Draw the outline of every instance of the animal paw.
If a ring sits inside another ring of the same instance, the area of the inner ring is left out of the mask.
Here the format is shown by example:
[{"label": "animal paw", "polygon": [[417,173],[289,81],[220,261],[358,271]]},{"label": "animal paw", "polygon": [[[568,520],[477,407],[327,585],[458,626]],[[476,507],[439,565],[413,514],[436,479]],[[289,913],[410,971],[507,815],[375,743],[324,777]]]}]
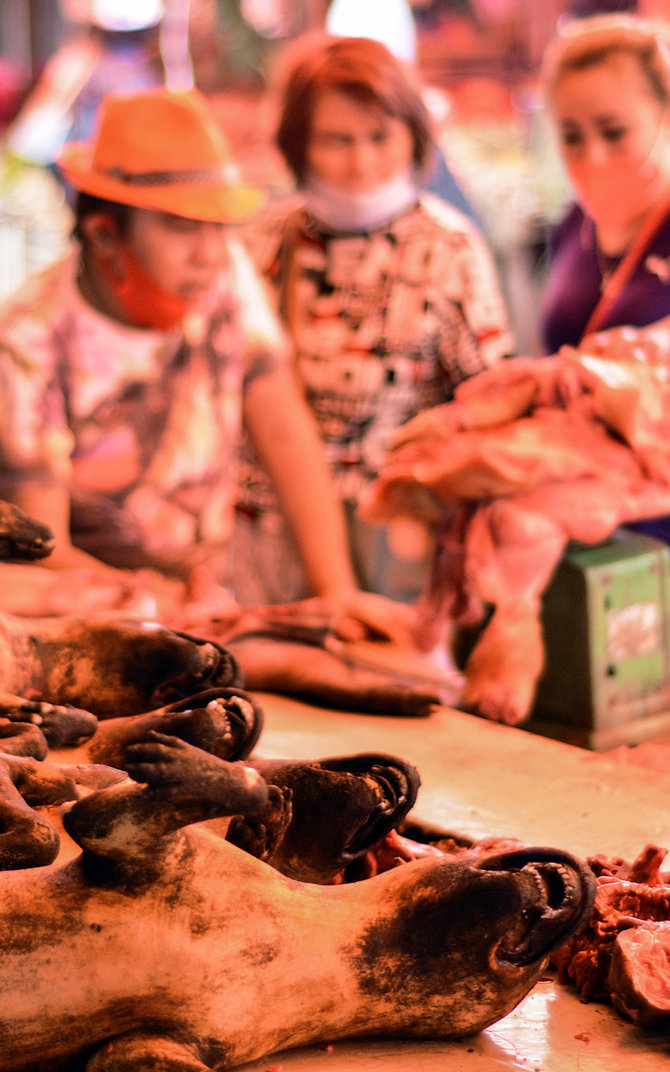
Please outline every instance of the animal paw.
[{"label": "animal paw", "polygon": [[52,748],[61,748],[76,747],[92,737],[98,726],[97,717],[89,712],[75,707],[56,705],[44,702],[26,700],[18,706],[8,706],[2,713],[12,722],[28,723],[38,727],[46,739],[48,746]]},{"label": "animal paw", "polygon": [[263,808],[267,801],[267,786],[256,770],[243,763],[230,763],[176,737],[150,731],[145,740],[129,745],[126,749],[125,769],[134,781],[147,784],[152,791],[169,790],[180,803],[198,802],[203,812],[199,819],[225,815],[253,813]]},{"label": "animal paw", "polygon": [[27,722],[14,722],[7,718],[0,718],[0,750],[12,755],[29,756],[39,760],[44,759],[48,753],[48,745],[45,737],[40,728]]},{"label": "animal paw", "polygon": [[263,726],[263,711],[250,694],[240,689],[230,688],[220,688],[208,690],[166,707],[161,725],[165,727],[165,732],[213,753],[220,758],[231,762],[248,757],[258,740]]}]

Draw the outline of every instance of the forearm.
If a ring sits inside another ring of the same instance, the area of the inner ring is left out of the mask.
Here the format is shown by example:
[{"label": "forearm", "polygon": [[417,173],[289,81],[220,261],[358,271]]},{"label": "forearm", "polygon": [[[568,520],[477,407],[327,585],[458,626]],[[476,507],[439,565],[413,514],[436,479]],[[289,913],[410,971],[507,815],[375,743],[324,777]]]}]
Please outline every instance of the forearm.
[{"label": "forearm", "polygon": [[295,384],[290,370],[279,370],[254,382],[250,388],[245,405],[245,419],[253,442],[274,483],[283,512],[297,539],[311,588],[317,595],[330,595],[355,587],[356,583],[350,562],[344,517],[313,419]]}]

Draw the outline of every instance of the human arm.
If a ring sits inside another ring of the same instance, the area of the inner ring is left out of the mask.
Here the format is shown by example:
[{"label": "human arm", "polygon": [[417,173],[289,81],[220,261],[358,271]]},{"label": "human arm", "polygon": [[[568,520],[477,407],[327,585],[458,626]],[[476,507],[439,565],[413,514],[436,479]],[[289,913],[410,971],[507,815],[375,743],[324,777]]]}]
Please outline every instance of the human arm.
[{"label": "human arm", "polygon": [[275,486],[281,507],[296,537],[303,559],[311,589],[332,611],[334,626],[354,638],[362,636],[367,629],[405,645],[412,645],[415,609],[358,589],[349,556],[344,518],[328,468],[323,448],[307,405],[298,387],[291,366],[283,365],[250,381],[245,397],[244,418],[251,439]]}]

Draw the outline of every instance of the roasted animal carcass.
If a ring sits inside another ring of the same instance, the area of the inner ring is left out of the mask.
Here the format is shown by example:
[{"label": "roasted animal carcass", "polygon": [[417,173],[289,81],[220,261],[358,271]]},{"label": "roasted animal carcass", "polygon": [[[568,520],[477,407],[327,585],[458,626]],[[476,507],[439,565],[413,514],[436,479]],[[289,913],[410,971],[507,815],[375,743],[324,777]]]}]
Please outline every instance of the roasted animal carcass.
[{"label": "roasted animal carcass", "polygon": [[[122,761],[122,770],[95,762],[69,767],[6,754],[0,761],[0,861],[7,870],[0,874],[0,931],[3,935],[0,1071],[5,1072],[129,1072],[160,1068],[198,1072],[226,1069],[273,1050],[317,1040],[371,1034],[451,1038],[478,1031],[511,1010],[538,979],[551,949],[579,929],[592,909],[593,877],[579,860],[558,850],[522,849],[478,863],[433,858],[392,868],[367,881],[321,886],[390,834],[414,803],[419,777],[410,765],[381,754],[341,757],[305,764],[265,761],[256,765],[220,758],[227,747],[247,748],[259,723],[240,717],[237,738],[219,706],[224,687],[145,713],[107,719],[84,746],[88,758]],[[63,823],[82,853],[65,863],[53,863],[58,835],[36,807],[74,800]],[[122,628],[111,666],[124,665],[119,655],[137,639]],[[230,707],[243,717],[245,694],[231,686]],[[240,850],[255,839],[254,849],[268,864]],[[211,824],[232,819],[223,838]],[[79,634],[84,659],[89,653],[84,634]]]},{"label": "roasted animal carcass", "polygon": [[430,648],[445,619],[469,626],[484,622],[484,614],[494,609],[466,663],[463,705],[493,720],[518,724],[529,715],[544,659],[540,614],[541,597],[569,540],[597,544],[627,521],[670,513],[670,392],[668,366],[608,360],[602,356],[564,351],[540,361],[516,357],[459,385],[454,401],[420,414],[404,427],[364,506],[363,516],[381,523],[404,513],[421,517],[436,527],[436,548],[431,583],[423,601],[424,645]]},{"label": "roasted animal carcass", "polygon": [[200,750],[195,765],[191,746],[154,732],[148,741],[130,746],[127,767],[133,779],[90,794],[66,812],[66,827],[83,852],[65,865],[0,874],[0,926],[3,936],[0,1071],[9,1072],[62,1072],[75,1066],[90,1072],[144,1072],[157,1068],[219,1072],[284,1047],[351,1036],[378,1035],[449,1039],[477,1032],[509,1012],[538,980],[551,950],[580,928],[591,911],[594,879],[578,859],[557,850],[529,848],[472,865],[443,858],[412,862],[363,882],[328,887],[294,881],[195,824],[218,815],[260,812],[270,790],[260,774],[245,764],[229,764]]}]

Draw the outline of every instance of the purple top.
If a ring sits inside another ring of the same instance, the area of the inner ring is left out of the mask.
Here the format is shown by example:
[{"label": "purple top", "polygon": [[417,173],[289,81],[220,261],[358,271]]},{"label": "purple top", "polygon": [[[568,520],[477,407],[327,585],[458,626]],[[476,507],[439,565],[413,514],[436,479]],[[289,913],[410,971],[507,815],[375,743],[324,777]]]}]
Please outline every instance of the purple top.
[{"label": "purple top", "polygon": [[[551,230],[549,242],[550,271],[540,308],[540,329],[543,348],[547,354],[555,353],[563,345],[578,345],[589,318],[600,297],[601,269],[597,254],[594,225],[575,204],[562,222]],[[648,249],[615,303],[598,329],[627,325],[642,327],[670,315],[670,213],[650,243]],[[617,259],[606,258],[609,269],[616,265]]]},{"label": "purple top", "polygon": [[[563,345],[578,345],[589,318],[599,299],[602,277],[596,247],[594,223],[575,204],[561,223],[552,231],[549,242],[550,272],[540,309],[540,325],[542,341],[546,353],[553,354]],[[670,215],[668,215],[650,243],[648,249],[617,300],[596,330],[627,325],[642,327],[670,315]],[[670,543],[670,515],[629,523],[624,527]],[[606,258],[603,263],[611,270],[616,266],[618,258]]]}]

